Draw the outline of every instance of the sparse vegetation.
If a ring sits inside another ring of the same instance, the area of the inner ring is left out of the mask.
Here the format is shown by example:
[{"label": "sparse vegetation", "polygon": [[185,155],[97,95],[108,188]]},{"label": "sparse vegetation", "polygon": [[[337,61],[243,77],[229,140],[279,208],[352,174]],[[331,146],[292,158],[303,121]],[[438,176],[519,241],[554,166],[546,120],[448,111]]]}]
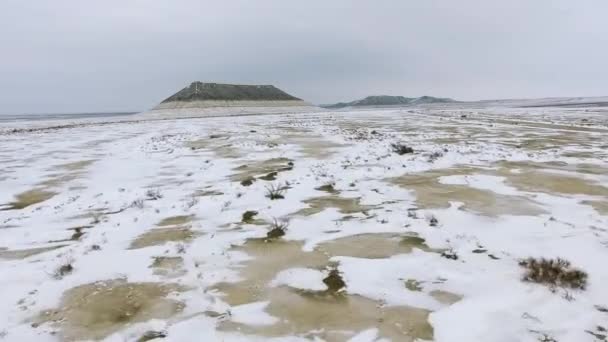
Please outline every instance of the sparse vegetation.
[{"label": "sparse vegetation", "polygon": [[281,199],[285,199],[284,195],[286,190],[284,186],[273,184],[270,185],[266,187],[266,191],[267,189],[266,197],[270,198],[272,200]]},{"label": "sparse vegetation", "polygon": [[146,192],[146,199],[149,200],[157,200],[162,198],[163,196],[160,192],[160,190],[159,189],[153,190],[151,189]]},{"label": "sparse vegetation", "polygon": [[524,281],[533,282],[550,286],[551,287],[560,287],[584,290],[586,286],[588,277],[587,273],[579,269],[572,267],[569,261],[560,258],[554,259],[544,259],[528,258],[519,262],[519,265],[525,268],[527,271],[523,278]]},{"label": "sparse vegetation", "polygon": [[143,209],[144,205],[144,200],[142,199],[137,199],[131,203],[130,207],[134,208]]},{"label": "sparse vegetation", "polygon": [[146,342],[151,340],[163,338],[167,337],[167,332],[163,331],[148,331],[142,335],[137,341],[138,342]]},{"label": "sparse vegetation", "polygon": [[444,156],[443,152],[439,151],[435,151],[429,155],[429,157],[428,161],[432,163],[433,162],[440,158]]},{"label": "sparse vegetation", "polygon": [[608,341],[608,329],[600,325],[596,325],[595,331],[587,330],[584,331],[594,337],[596,341]]},{"label": "sparse vegetation", "polygon": [[421,282],[414,279],[409,279],[405,282],[405,286],[408,290],[417,292],[422,291]]},{"label": "sparse vegetation", "polygon": [[541,342],[559,342],[548,334],[542,334],[542,335],[538,337],[538,341]]},{"label": "sparse vegetation", "polygon": [[330,193],[336,193],[337,191],[335,188],[335,183],[331,182],[326,184],[325,184],[316,188],[316,190],[323,191]]},{"label": "sparse vegetation", "polygon": [[392,143],[391,146],[392,151],[400,155],[409,154],[414,153],[414,149],[406,145],[399,143]]},{"label": "sparse vegetation", "polygon": [[244,186],[249,186],[253,184],[253,183],[256,179],[253,177],[248,177],[240,182],[241,185]]},{"label": "sparse vegetation", "polygon": [[185,209],[189,209],[193,207],[197,204],[198,204],[199,199],[194,196],[191,196],[189,200],[184,204]]},{"label": "sparse vegetation", "polygon": [[599,312],[608,313],[608,307],[600,305],[594,305],[595,309],[599,311]]},{"label": "sparse vegetation", "polygon": [[57,267],[53,274],[53,277],[58,280],[62,279],[64,276],[68,275],[73,272],[74,268],[72,264],[73,260],[66,260],[66,261]]},{"label": "sparse vegetation", "polygon": [[406,211],[408,212],[408,217],[414,219],[418,219],[417,213],[417,209],[415,208],[410,208]]},{"label": "sparse vegetation", "polygon": [[252,222],[254,218],[258,213],[257,211],[245,211],[242,215],[242,222],[245,223],[250,223]]},{"label": "sparse vegetation", "polygon": [[259,177],[259,179],[267,181],[271,181],[276,180],[276,176],[278,175],[278,172],[274,171],[269,173],[264,176]]},{"label": "sparse vegetation", "polygon": [[232,204],[232,201],[227,201],[222,204],[221,211],[223,212],[229,209]]},{"label": "sparse vegetation", "polygon": [[443,251],[441,254],[442,257],[452,260],[458,260],[458,256],[454,250],[450,249],[449,250]]},{"label": "sparse vegetation", "polygon": [[274,239],[279,238],[285,235],[287,229],[289,224],[289,222],[285,220],[281,221],[280,221],[275,218],[274,220],[273,218],[273,223],[271,224],[270,229],[267,233],[267,238],[270,239]]},{"label": "sparse vegetation", "polygon": [[178,254],[182,254],[186,253],[186,245],[183,243],[178,243],[176,246],[176,251]]}]

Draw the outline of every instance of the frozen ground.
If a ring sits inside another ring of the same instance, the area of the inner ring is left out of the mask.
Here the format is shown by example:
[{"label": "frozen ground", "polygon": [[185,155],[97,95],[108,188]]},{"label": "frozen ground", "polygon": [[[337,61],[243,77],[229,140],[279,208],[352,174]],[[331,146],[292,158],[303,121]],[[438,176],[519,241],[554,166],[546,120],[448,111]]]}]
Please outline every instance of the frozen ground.
[{"label": "frozen ground", "polygon": [[[120,341],[307,341],[606,341],[608,316],[608,113],[599,109],[458,109],[368,110],[364,111],[150,121],[76,125],[46,130],[40,121],[34,130],[24,122],[3,126],[0,144],[0,340],[15,341],[95,340]],[[519,263],[526,258],[563,258],[588,275],[585,289],[523,281],[526,269]],[[407,144],[415,153],[394,154],[391,143]],[[267,198],[270,187],[278,188],[279,198]]]}]

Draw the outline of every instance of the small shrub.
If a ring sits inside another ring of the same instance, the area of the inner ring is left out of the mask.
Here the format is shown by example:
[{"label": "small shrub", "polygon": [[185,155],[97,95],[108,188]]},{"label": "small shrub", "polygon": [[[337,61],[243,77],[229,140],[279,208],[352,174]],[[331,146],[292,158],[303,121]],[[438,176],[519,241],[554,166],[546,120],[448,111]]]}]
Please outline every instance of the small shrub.
[{"label": "small shrub", "polygon": [[443,157],[444,154],[443,153],[439,151],[435,151],[429,155],[429,157],[428,161],[432,163],[433,162],[442,157]]},{"label": "small shrub", "polygon": [[415,208],[410,208],[406,211],[408,212],[408,217],[414,219],[418,219],[417,213],[417,209]]},{"label": "small shrub", "polygon": [[176,251],[178,254],[182,254],[186,253],[186,245],[182,243],[178,243],[176,246]]},{"label": "small shrub", "polygon": [[408,290],[418,292],[422,291],[423,289],[421,285],[422,284],[421,282],[414,279],[409,279],[405,282],[405,286]]},{"label": "small shrub", "polygon": [[144,207],[144,201],[141,199],[137,199],[131,203],[130,207],[135,208],[143,209]]},{"label": "small shrub", "polygon": [[248,186],[252,185],[255,180],[255,178],[253,177],[248,177],[240,182],[241,185],[244,186]]},{"label": "small shrub", "polygon": [[264,176],[259,177],[259,179],[267,181],[271,181],[276,180],[276,176],[278,175],[278,172],[274,171],[269,173]]},{"label": "small shrub", "polygon": [[279,185],[271,184],[271,185],[266,187],[267,192],[266,197],[270,198],[272,200],[280,199],[284,199],[285,189],[285,187]]},{"label": "small shrub", "polygon": [[195,196],[191,196],[189,200],[186,202],[184,204],[185,209],[189,209],[197,205],[199,200]]},{"label": "small shrub", "polygon": [[326,192],[331,193],[336,193],[337,191],[335,188],[335,184],[333,183],[327,183],[315,189],[317,190]]},{"label": "small shrub", "polygon": [[162,198],[163,196],[158,189],[154,190],[151,189],[146,192],[146,199],[149,200],[157,200]]},{"label": "small shrub", "polygon": [[245,223],[249,223],[253,221],[253,218],[259,213],[256,211],[247,211],[242,214],[242,222]]},{"label": "small shrub", "polygon": [[436,217],[432,216],[429,221],[429,225],[432,227],[437,227],[439,223],[438,219]]},{"label": "small shrub", "polygon": [[54,271],[53,276],[56,279],[61,279],[65,276],[68,275],[73,272],[74,268],[72,265],[72,261],[67,261],[62,264],[58,266],[56,270]]},{"label": "small shrub", "polygon": [[232,201],[227,201],[222,204],[222,209],[221,207],[220,211],[223,212],[229,209],[232,203]]},{"label": "small shrub", "polygon": [[453,260],[458,260],[458,255],[451,249],[450,249],[441,253],[441,256],[448,259]]},{"label": "small shrub", "polygon": [[608,341],[608,334],[607,329],[602,326],[598,325],[597,327],[596,325],[596,331],[586,330],[584,331],[587,333],[591,335],[595,338],[595,341]]},{"label": "small shrub", "polygon": [[547,334],[542,334],[542,335],[538,337],[538,341],[541,342],[556,342],[558,341],[549,335]]},{"label": "small shrub", "polygon": [[279,238],[285,235],[287,228],[289,224],[288,221],[278,221],[277,219],[273,219],[273,223],[271,224],[270,229],[267,234],[267,238],[270,239],[274,239]]},{"label": "small shrub", "polygon": [[145,342],[156,339],[165,338],[168,336],[166,331],[148,331],[142,335],[137,341],[138,342]]},{"label": "small shrub", "polygon": [[522,280],[536,283],[548,285],[552,287],[556,286],[584,290],[586,286],[588,276],[586,272],[572,267],[569,261],[560,258],[554,259],[547,259],[543,258],[539,259],[529,258],[524,260],[520,261],[519,265],[525,268],[527,271]]},{"label": "small shrub", "polygon": [[403,144],[397,143],[392,143],[391,146],[393,152],[398,154],[401,155],[414,153],[414,152],[413,148],[410,147]]},{"label": "small shrub", "polygon": [[336,293],[340,291],[346,287],[346,284],[337,268],[331,268],[327,277],[323,279],[323,283],[328,287],[328,291],[332,293]]},{"label": "small shrub", "polygon": [[599,312],[608,313],[608,307],[600,305],[594,305],[595,309],[599,311]]}]

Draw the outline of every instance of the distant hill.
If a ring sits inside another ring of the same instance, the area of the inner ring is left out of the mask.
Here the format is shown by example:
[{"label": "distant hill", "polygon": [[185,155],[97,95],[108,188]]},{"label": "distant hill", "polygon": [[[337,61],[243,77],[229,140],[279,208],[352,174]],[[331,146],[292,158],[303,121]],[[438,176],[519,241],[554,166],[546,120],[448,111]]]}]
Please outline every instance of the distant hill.
[{"label": "distant hill", "polygon": [[205,101],[213,100],[216,101],[301,101],[300,99],[290,95],[283,91],[271,85],[246,85],[224,84],[212,83],[194,82],[163,101],[161,103],[180,102]]},{"label": "distant hill", "polygon": [[252,85],[211,83],[195,81],[167,98],[150,110],[143,113],[148,118],[154,117],[161,118],[209,117],[220,116],[272,114],[298,113],[316,111],[318,108],[272,85]]},{"label": "distant hill", "polygon": [[364,107],[368,106],[371,107],[378,106],[376,107],[387,106],[406,106],[422,104],[443,103],[447,103],[458,102],[448,98],[440,98],[429,96],[424,96],[415,98],[411,98],[400,96],[393,96],[381,95],[379,96],[369,96],[363,99],[345,103],[344,102],[333,104],[321,105],[321,107],[330,109],[350,107]]}]

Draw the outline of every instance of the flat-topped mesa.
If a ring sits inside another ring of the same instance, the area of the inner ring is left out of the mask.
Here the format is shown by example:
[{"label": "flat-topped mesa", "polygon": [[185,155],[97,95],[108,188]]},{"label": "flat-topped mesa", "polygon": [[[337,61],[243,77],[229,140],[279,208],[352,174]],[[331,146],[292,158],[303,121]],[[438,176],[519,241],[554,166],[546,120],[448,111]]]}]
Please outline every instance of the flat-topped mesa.
[{"label": "flat-topped mesa", "polygon": [[269,101],[276,100],[293,100],[302,101],[300,99],[290,95],[272,85],[241,85],[193,82],[190,86],[186,87],[162,102],[163,103],[178,101],[193,101],[216,100],[232,101],[247,100],[255,101],[258,100],[265,100]]},{"label": "flat-topped mesa", "polygon": [[300,107],[304,106],[308,107],[311,106],[302,100],[287,93],[271,85],[244,85],[228,84],[193,82],[193,83],[161,102],[154,110],[181,109],[199,109],[221,107]]}]

